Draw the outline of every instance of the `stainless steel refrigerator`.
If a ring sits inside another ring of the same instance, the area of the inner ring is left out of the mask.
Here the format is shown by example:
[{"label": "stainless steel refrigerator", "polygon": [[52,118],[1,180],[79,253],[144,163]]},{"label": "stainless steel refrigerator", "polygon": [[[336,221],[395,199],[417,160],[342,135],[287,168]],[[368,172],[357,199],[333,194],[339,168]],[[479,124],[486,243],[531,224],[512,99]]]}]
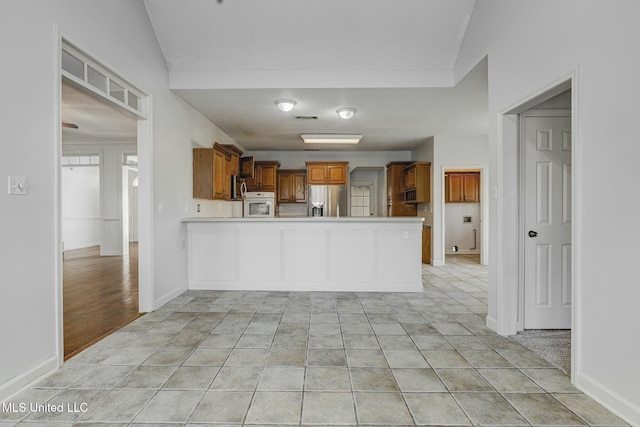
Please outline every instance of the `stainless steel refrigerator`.
[{"label": "stainless steel refrigerator", "polygon": [[332,185],[310,185],[308,199],[308,215],[318,217],[348,217],[347,190],[346,186]]}]

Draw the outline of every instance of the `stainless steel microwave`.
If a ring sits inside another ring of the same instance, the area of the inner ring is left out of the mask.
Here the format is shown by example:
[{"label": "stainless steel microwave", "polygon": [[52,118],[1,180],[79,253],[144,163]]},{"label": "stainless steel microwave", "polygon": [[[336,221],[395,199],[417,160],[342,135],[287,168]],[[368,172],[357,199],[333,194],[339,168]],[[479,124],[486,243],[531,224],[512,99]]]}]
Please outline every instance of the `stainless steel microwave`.
[{"label": "stainless steel microwave", "polygon": [[241,178],[236,175],[231,175],[231,200],[241,200],[245,198],[247,193],[247,187],[244,179]]}]

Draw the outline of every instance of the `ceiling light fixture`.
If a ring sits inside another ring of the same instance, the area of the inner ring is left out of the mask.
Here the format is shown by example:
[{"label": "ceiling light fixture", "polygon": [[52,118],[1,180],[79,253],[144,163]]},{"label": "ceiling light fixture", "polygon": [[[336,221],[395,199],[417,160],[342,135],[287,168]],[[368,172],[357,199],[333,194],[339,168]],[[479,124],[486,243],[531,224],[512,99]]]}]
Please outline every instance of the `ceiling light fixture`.
[{"label": "ceiling light fixture", "polygon": [[279,109],[284,112],[288,112],[292,110],[295,107],[296,103],[294,100],[286,99],[281,99],[276,101],[276,104]]},{"label": "ceiling light fixture", "polygon": [[304,143],[311,144],[358,144],[363,137],[363,134],[300,134],[301,138],[303,139]]},{"label": "ceiling light fixture", "polygon": [[353,118],[355,114],[356,110],[353,108],[338,108],[340,109],[336,110],[337,114],[343,119],[347,120]]}]

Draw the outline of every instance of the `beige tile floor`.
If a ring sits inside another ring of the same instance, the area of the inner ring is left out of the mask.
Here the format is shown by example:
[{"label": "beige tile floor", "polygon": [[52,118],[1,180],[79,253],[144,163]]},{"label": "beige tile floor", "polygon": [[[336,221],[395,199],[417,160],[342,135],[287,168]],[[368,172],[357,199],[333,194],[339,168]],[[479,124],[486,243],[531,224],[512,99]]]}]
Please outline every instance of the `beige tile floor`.
[{"label": "beige tile floor", "polygon": [[[446,267],[423,266],[424,293],[310,293],[189,291],[160,309],[141,318],[68,361],[61,369],[12,399],[15,411],[0,407],[0,427],[19,425],[73,426],[213,425],[222,426],[304,426],[327,425],[353,426],[474,425],[554,425],[569,426],[590,425],[613,426],[626,424],[572,387],[567,375],[513,340],[496,335],[483,324],[487,309],[487,269],[460,255],[449,259]],[[43,408],[29,408],[35,402],[48,404]],[[62,412],[52,412],[59,404],[63,404]]]}]

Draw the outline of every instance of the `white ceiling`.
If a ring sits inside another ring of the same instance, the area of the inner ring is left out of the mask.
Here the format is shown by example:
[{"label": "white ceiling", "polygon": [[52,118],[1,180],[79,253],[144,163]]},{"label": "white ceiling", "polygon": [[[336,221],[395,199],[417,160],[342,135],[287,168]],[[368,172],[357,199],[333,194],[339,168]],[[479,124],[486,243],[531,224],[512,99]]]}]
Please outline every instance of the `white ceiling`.
[{"label": "white ceiling", "polygon": [[[486,60],[480,64],[453,88],[453,68],[476,0],[321,0],[222,0],[144,0],[145,5],[170,72],[170,85],[175,92],[246,149],[254,151],[270,150],[341,149],[337,145],[311,146],[301,143],[300,133],[363,133],[361,144],[341,148],[351,150],[408,150],[434,135],[476,135],[488,133]],[[105,115],[81,126],[75,133],[89,132],[77,138],[101,137],[90,132],[102,132],[102,139],[130,138],[131,126],[110,124],[121,118],[84,106],[76,90],[72,95],[64,92],[63,121],[84,121],[91,112]],[[450,83],[435,82],[406,87],[413,83],[403,78],[409,74],[431,76],[434,72]],[[290,97],[298,102],[293,112],[283,113],[276,108],[275,100]],[[335,112],[339,107],[353,107],[358,111],[352,120],[341,120]],[[277,84],[262,85],[259,76],[270,74],[282,76]],[[316,115],[319,120],[296,120],[295,115]],[[352,76],[342,84],[339,80],[342,73]],[[288,75],[306,76],[289,83]],[[322,80],[324,75],[332,75],[333,84]],[[184,75],[206,77],[185,80]],[[217,77],[234,76],[231,80]]]},{"label": "white ceiling", "polygon": [[188,0],[145,0],[145,5],[170,71],[201,70],[373,70],[393,69],[402,70],[436,70],[453,68],[476,0],[267,0]]},{"label": "white ceiling", "polygon": [[[454,88],[292,89],[229,89],[207,90],[174,90],[177,94],[194,107],[242,146],[251,151],[316,149],[325,150],[406,150],[414,148],[432,135],[482,135],[488,132],[486,63],[482,62]],[[304,144],[299,135],[303,133],[348,133],[363,134],[365,138],[356,146],[350,145]],[[275,101],[281,98],[295,99],[297,104],[293,111],[284,114],[276,107]],[[357,110],[354,118],[347,120],[341,119],[335,111],[341,107],[352,107]],[[318,120],[296,119],[297,115],[318,116]]]},{"label": "white ceiling", "polygon": [[78,125],[78,129],[62,128],[62,144],[81,143],[135,143],[137,139],[137,123],[135,119],[123,113],[118,109],[83,92],[66,84],[62,84],[62,122]]}]

